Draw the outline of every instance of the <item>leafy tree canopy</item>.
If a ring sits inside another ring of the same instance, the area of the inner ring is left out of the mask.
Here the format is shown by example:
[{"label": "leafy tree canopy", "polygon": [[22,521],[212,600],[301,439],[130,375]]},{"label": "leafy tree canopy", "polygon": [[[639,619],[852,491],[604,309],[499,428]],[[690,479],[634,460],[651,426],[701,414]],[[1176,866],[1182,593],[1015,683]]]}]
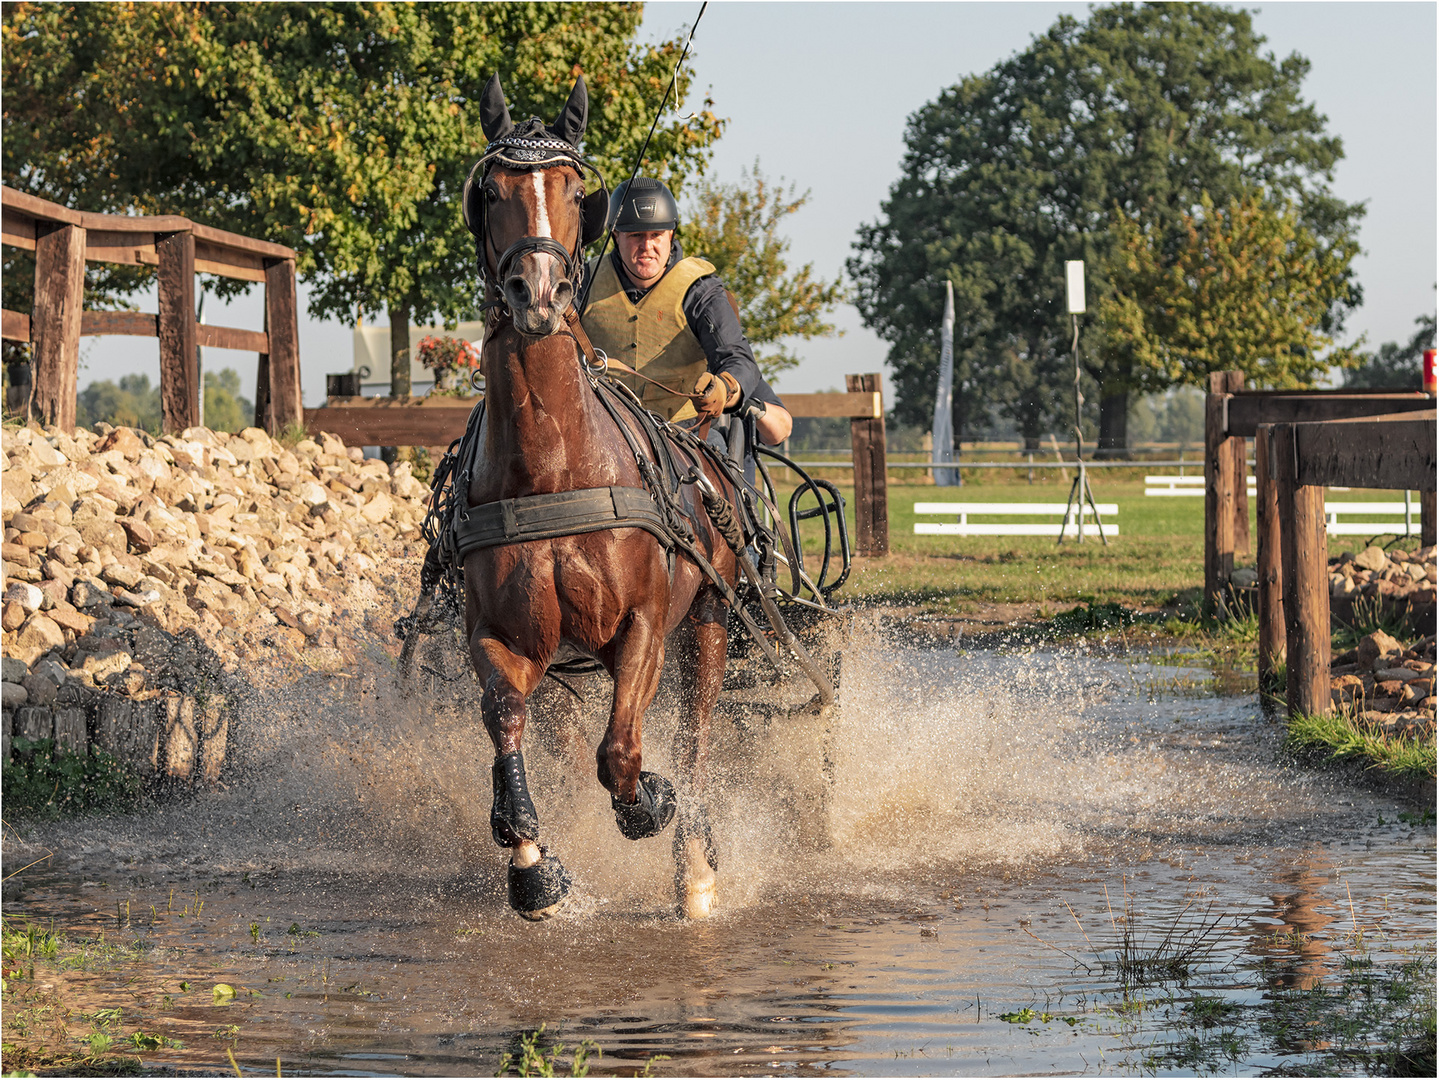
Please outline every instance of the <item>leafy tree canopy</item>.
[{"label": "leafy tree canopy", "polygon": [[[8,4],[3,15],[5,183],[84,209],[180,213],[215,226],[284,243],[298,250],[298,270],[311,286],[310,311],[318,317],[394,312],[404,319],[453,321],[470,313],[475,301],[474,243],[461,222],[457,194],[484,141],[478,120],[479,93],[491,73],[499,72],[516,115],[555,116],[580,73],[588,80],[591,107],[586,149],[608,177],[628,172],[681,53],[678,40],[647,48],[635,43],[643,6],[617,3],[379,3]],[[707,107],[696,116],[660,125],[643,168],[677,187],[704,162],[723,125]],[[679,74],[679,95],[687,92],[691,70]]]},{"label": "leafy tree canopy", "polygon": [[782,342],[789,338],[832,337],[840,333],[825,317],[842,298],[842,279],[822,280],[816,276],[811,262],[791,272],[787,258],[790,242],[779,233],[783,219],[799,211],[809,201],[809,192],[797,195],[793,184],[787,189],[764,178],[757,162],[738,183],[724,184],[701,179],[679,230],[687,252],[710,260],[740,305],[741,320],[764,375],[770,379],[801,362]]},{"label": "leafy tree canopy", "polygon": [[1209,372],[1241,369],[1251,386],[1277,388],[1308,387],[1334,363],[1351,366],[1359,361],[1352,348],[1329,351],[1334,341],[1319,328],[1341,293],[1358,246],[1348,235],[1328,246],[1300,221],[1291,204],[1272,204],[1253,194],[1217,209],[1206,191],[1197,214],[1180,212],[1178,246],[1168,245],[1159,222],[1141,222],[1117,212],[1109,224],[1115,256],[1109,267],[1109,288],[1097,305],[1102,350],[1122,359],[1134,388],[1154,392],[1182,382],[1200,386]]},{"label": "leafy tree canopy", "polygon": [[[1070,324],[1063,305],[1064,261],[1085,260],[1090,306],[1110,291],[1109,274],[1117,256],[1109,223],[1112,210],[1151,222],[1165,242],[1184,235],[1184,214],[1197,214],[1206,191],[1218,206],[1253,192],[1293,201],[1298,221],[1326,247],[1341,243],[1355,228],[1363,207],[1336,200],[1327,187],[1342,147],[1299,91],[1309,63],[1296,54],[1280,60],[1265,52],[1248,13],[1210,4],[1175,3],[1097,7],[1084,23],[1065,15],[1026,49],[982,74],[966,77],[909,118],[902,172],[876,222],[862,227],[848,268],[857,285],[857,304],[866,323],[890,343],[901,417],[917,423],[931,412],[945,278],[953,282],[956,302],[957,425],[974,398],[996,403],[1026,431],[1039,430],[1065,405]],[[1101,440],[1122,445],[1128,394],[1136,385],[1126,354],[1091,348],[1085,354],[1087,373],[1100,385]],[[1319,327],[1333,336],[1360,294],[1347,270]]]}]

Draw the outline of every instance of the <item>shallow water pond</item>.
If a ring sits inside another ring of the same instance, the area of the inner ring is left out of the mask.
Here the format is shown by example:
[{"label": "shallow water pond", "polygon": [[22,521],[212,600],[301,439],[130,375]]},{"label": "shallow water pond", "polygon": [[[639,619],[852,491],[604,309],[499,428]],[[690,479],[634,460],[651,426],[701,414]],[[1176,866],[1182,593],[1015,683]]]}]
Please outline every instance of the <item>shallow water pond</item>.
[{"label": "shallow water pond", "polygon": [[[697,925],[672,918],[670,836],[631,844],[620,836],[581,749],[534,734],[526,754],[546,836],[578,882],[566,912],[545,924],[525,924],[504,907],[504,858],[488,841],[489,749],[467,699],[404,701],[382,677],[346,694],[312,681],[254,704],[240,752],[246,771],[228,787],[136,817],[6,830],[5,872],[53,852],[4,903],[12,933],[22,918],[64,935],[63,964],[6,960],[5,1042],[88,1048],[139,1055],[147,1069],[230,1070],[227,1049],[246,1072],[301,1074],[489,1075],[533,1046],[565,1074],[584,1043],[591,1074],[925,1074],[1361,1072],[1384,1066],[1375,1053],[1411,1053],[1416,1016],[1432,1015],[1436,910],[1434,814],[1288,763],[1254,696],[1195,691],[1193,668],[1062,649],[974,654],[901,645],[874,636],[846,650],[842,713],[827,728],[759,718],[728,724],[718,742],[710,803],[721,847],[718,915]],[[666,772],[670,719],[659,708],[646,738],[647,766]],[[813,780],[823,760],[831,777],[822,823],[814,822]]]}]

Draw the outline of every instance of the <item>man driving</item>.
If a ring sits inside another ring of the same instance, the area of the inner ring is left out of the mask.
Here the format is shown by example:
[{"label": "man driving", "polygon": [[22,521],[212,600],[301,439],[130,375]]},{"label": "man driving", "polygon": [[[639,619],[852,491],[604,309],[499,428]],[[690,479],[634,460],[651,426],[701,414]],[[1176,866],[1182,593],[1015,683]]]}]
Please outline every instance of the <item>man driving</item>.
[{"label": "man driving", "polygon": [[595,276],[581,322],[592,343],[606,354],[672,390],[705,395],[698,403],[632,376],[616,373],[650,410],[678,423],[706,416],[717,420],[722,413],[755,415],[757,438],[771,446],[788,438],[794,421],[759,370],[730,297],[713,264],[698,257],[685,257],[674,231],[679,223],[678,205],[666,185],[653,178],[637,178],[618,187],[610,200],[617,249],[607,257],[591,261],[586,271]]}]

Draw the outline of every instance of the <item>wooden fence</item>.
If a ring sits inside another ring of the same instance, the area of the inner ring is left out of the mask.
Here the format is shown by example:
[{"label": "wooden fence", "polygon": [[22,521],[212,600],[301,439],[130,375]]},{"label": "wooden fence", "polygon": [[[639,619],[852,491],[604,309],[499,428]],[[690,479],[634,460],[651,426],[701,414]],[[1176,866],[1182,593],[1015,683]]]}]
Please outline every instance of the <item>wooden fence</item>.
[{"label": "wooden fence", "polygon": [[[295,252],[287,247],[196,224],[180,216],[127,216],[82,212],[0,185],[0,241],[35,252],[34,302],[30,313],[3,310],[3,338],[31,344],[31,413],[44,422],[71,429],[75,426],[80,336],[110,334],[158,337],[160,360],[159,381],[163,430],[174,433],[199,423],[199,371],[196,346],[247,350],[259,353],[255,423],[273,432],[302,421]],[[158,313],[84,311],[85,262],[153,266],[157,268]],[[265,330],[256,331],[197,324],[194,279],[197,271],[265,285]]]},{"label": "wooden fence", "polygon": [[[1334,420],[1352,420],[1434,409],[1434,399],[1417,390],[1412,392],[1388,390],[1288,391],[1245,391],[1243,373],[1232,371],[1211,374],[1205,414],[1205,526],[1204,609],[1211,614],[1228,585],[1236,553],[1248,552],[1250,545],[1246,481],[1247,439],[1255,438],[1261,425],[1313,423]],[[1421,498],[1421,528],[1424,544],[1435,544],[1435,501],[1432,482]]]},{"label": "wooden fence", "polygon": [[1332,485],[1389,489],[1418,489],[1427,496],[1427,544],[1433,544],[1433,505],[1436,486],[1436,439],[1439,429],[1431,398],[1429,409],[1356,419],[1259,424],[1256,431],[1258,600],[1259,614],[1259,674],[1266,682],[1283,662],[1286,666],[1288,710],[1316,715],[1330,711],[1330,609],[1324,488]]},{"label": "wooden fence", "polygon": [[[855,551],[863,556],[888,554],[887,473],[881,375],[876,373],[846,376],[847,393],[785,393],[785,407],[796,417],[850,418],[854,461]],[[329,396],[324,407],[303,410],[304,424],[310,432],[329,431],[350,445],[443,447],[461,436],[476,400],[443,397],[405,398]]]}]

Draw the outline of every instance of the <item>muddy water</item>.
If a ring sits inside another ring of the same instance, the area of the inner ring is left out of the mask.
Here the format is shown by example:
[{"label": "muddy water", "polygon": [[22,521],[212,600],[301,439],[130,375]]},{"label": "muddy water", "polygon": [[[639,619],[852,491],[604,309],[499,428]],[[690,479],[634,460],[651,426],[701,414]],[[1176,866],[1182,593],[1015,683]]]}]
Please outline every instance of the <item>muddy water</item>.
[{"label": "muddy water", "polygon": [[[722,726],[709,799],[721,846],[720,912],[703,925],[672,919],[670,836],[631,844],[618,834],[588,758],[601,718],[588,711],[582,740],[531,732],[527,757],[546,836],[579,884],[566,913],[543,925],[524,924],[504,907],[504,861],[487,836],[489,750],[462,682],[417,702],[401,698],[379,664],[349,680],[305,679],[255,705],[240,752],[247,769],[224,790],[168,806],[144,820],[97,819],[6,834],[5,871],[52,851],[5,909],[132,949],[93,960],[65,977],[66,1002],[77,1014],[122,1005],[126,1024],[184,1043],[141,1053],[151,1067],[227,1068],[226,1047],[248,1069],[291,1073],[489,1075],[526,1033],[546,1024],[541,1046],[593,1040],[603,1052],[594,1073],[738,1074],[834,1071],[892,1075],[1194,1071],[1195,1061],[1165,1055],[1180,1036],[1166,1023],[1200,992],[1250,1006],[1284,988],[1323,985],[1357,946],[1379,962],[1434,952],[1435,827],[1399,814],[1413,807],[1287,763],[1250,687],[1165,657],[1065,650],[977,653],[894,643],[862,628],[845,653],[842,715],[831,724],[767,719],[760,708]],[[1302,1066],[1312,1046],[1252,1032],[1224,1072]],[[660,707],[646,735],[646,766],[668,772],[666,746],[675,721]],[[1124,955],[1176,962],[1127,978],[1115,963]],[[832,784],[815,786],[818,763],[827,758]]]}]

